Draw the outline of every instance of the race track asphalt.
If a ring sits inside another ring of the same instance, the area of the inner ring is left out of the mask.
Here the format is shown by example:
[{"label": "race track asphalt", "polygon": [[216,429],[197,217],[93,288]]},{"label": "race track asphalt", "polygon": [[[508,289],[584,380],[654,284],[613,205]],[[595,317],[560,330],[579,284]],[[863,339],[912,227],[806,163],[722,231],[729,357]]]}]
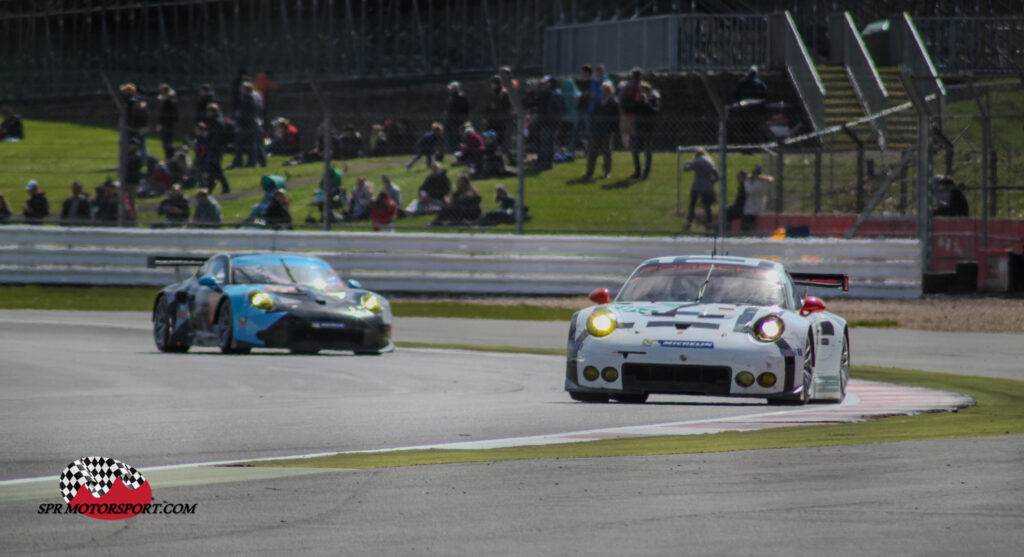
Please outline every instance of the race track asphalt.
[{"label": "race track asphalt", "polygon": [[[214,468],[159,471],[149,475],[156,500],[196,504],[196,515],[148,516],[109,522],[80,517],[35,514],[40,502],[60,502],[56,485],[0,486],[0,555],[101,553],[113,555],[161,554],[486,555],[738,555],[858,555],[875,554],[944,555],[1017,555],[1024,542],[1024,437],[690,455],[492,463],[297,474],[287,471]],[[400,446],[619,424],[633,424],[758,411],[750,404],[581,405],[568,403],[560,388],[561,358],[409,349],[374,359],[341,354],[305,357],[274,354],[233,358],[204,350],[200,354],[164,355],[154,352],[145,314],[0,311],[0,353],[4,354],[0,414],[0,480],[55,475],[72,459],[90,454],[113,456],[138,467],[310,452]],[[854,364],[881,365],[1024,379],[1020,336],[853,329]],[[398,341],[564,347],[565,324],[456,320],[399,319],[395,324]]]}]

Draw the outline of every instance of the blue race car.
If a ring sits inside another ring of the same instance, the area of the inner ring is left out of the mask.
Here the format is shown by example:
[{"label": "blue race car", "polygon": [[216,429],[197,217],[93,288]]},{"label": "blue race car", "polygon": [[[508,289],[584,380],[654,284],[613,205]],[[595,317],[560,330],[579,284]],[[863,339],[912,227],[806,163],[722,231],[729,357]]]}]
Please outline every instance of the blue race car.
[{"label": "blue race car", "polygon": [[[155,299],[152,317],[154,341],[158,349],[164,352],[185,352],[192,346],[218,346],[223,353],[247,353],[253,348],[288,348],[294,353],[313,354],[323,350],[350,350],[358,354],[375,355],[395,349],[391,337],[392,312],[384,296],[363,289],[354,281],[343,282],[327,263],[316,257],[278,252],[240,252],[214,255],[203,262],[192,277],[163,288]],[[164,258],[158,265],[199,264],[196,260],[188,258]]]}]

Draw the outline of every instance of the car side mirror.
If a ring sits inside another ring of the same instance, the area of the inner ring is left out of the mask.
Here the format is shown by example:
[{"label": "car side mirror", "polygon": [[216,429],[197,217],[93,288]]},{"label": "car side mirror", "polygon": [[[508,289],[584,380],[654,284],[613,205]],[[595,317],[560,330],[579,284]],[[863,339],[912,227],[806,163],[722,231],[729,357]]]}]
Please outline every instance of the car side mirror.
[{"label": "car side mirror", "polygon": [[210,275],[204,275],[198,280],[199,285],[208,287],[218,292],[222,290],[220,285],[214,277]]},{"label": "car side mirror", "polygon": [[593,303],[601,305],[610,303],[611,298],[609,289],[602,287],[594,290],[590,293],[589,298]]},{"label": "car side mirror", "polygon": [[362,289],[361,283],[358,280],[349,278],[346,281],[347,286],[354,289]]},{"label": "car side mirror", "polygon": [[820,299],[814,296],[807,296],[804,301],[800,311],[801,316],[806,317],[816,312],[823,311],[826,309],[825,303]]}]

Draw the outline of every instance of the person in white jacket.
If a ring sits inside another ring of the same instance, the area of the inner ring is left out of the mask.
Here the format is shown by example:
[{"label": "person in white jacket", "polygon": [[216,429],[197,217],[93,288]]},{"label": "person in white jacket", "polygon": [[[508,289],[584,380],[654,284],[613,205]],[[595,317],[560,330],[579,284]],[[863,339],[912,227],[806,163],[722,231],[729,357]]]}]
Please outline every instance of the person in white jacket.
[{"label": "person in white jacket", "polygon": [[766,205],[770,185],[773,180],[771,176],[762,174],[762,170],[760,166],[757,166],[744,183],[744,187],[746,194],[746,198],[744,206],[744,213],[741,223],[740,229],[741,233],[746,233],[750,232],[758,217],[764,210]]}]

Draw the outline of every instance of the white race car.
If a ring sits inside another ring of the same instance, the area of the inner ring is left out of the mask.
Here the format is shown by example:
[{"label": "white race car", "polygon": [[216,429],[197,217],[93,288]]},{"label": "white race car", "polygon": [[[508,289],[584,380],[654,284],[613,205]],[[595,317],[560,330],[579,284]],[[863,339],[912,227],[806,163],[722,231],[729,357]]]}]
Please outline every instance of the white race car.
[{"label": "white race car", "polygon": [[850,346],[846,320],[826,311],[822,300],[796,292],[797,285],[848,289],[848,277],[840,274],[788,273],[781,263],[759,259],[723,256],[677,256],[646,260],[633,271],[612,303],[608,289],[600,287],[590,295],[596,305],[577,312],[572,318],[568,339],[565,389],[575,401],[644,403],[652,393],[766,398],[770,404],[805,404],[812,400],[838,403],[845,399],[850,363]]}]

